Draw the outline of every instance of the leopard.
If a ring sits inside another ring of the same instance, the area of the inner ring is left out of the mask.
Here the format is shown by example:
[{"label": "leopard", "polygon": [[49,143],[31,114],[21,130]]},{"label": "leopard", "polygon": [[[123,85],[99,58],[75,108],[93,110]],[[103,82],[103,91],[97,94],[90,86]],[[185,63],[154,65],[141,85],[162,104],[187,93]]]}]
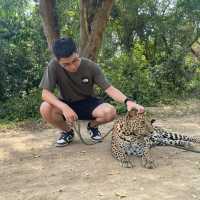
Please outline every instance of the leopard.
[{"label": "leopard", "polygon": [[139,155],[139,146],[141,146],[142,144],[143,150],[141,155],[140,155],[142,158],[142,162],[144,167],[149,168],[154,167],[154,160],[153,160],[149,150],[149,144],[143,139],[146,138],[152,134],[154,130],[151,122],[150,121],[145,119],[145,115],[142,113],[138,113],[136,109],[131,109],[133,110],[128,111],[126,115],[119,117],[116,121],[113,126],[111,144],[111,148],[112,156],[118,160],[120,161],[122,167],[129,168],[130,168],[134,167],[134,163],[130,156],[132,153],[132,149],[133,151],[132,145],[135,144],[135,149],[134,151],[138,152],[138,157]]},{"label": "leopard", "polygon": [[139,113],[134,109],[130,110],[127,114],[119,118],[115,123],[113,127],[111,144],[112,153],[113,157],[120,161],[122,167],[129,168],[134,168],[134,160],[130,158],[133,155],[141,158],[143,167],[150,169],[157,167],[156,163],[152,156],[151,149],[157,146],[170,146],[198,153],[200,153],[200,149],[195,148],[194,144],[200,144],[200,136],[188,136],[169,131],[163,128],[158,126],[154,126],[155,119],[151,119],[143,113]]}]

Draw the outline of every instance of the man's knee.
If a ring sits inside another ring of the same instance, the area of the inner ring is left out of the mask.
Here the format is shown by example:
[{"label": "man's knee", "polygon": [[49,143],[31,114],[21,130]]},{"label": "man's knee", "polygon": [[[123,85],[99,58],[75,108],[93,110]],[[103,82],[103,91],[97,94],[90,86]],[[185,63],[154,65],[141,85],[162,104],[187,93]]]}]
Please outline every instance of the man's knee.
[{"label": "man's knee", "polygon": [[49,122],[52,123],[56,121],[64,121],[64,119],[60,110],[50,104],[46,102],[43,102],[40,107],[40,112],[43,118],[44,119]]},{"label": "man's knee", "polygon": [[107,103],[103,103],[105,104],[102,104],[95,109],[92,114],[94,118],[98,119],[105,122],[109,122],[113,120],[116,116],[116,111],[115,107]]},{"label": "man's knee", "polygon": [[104,114],[105,118],[107,121],[111,121],[114,120],[117,114],[115,107],[111,105],[108,106],[110,107],[108,107],[104,110]]},{"label": "man's knee", "polygon": [[44,116],[48,114],[48,112],[49,114],[52,106],[48,103],[46,102],[42,102],[42,104],[40,106],[40,112],[42,116]]},{"label": "man's knee", "polygon": [[56,111],[55,107],[54,107],[48,103],[47,102],[43,102],[40,107],[40,113],[43,118],[44,119],[49,122],[53,121],[52,120],[54,121],[53,117],[54,118],[55,118],[54,115],[56,115]]}]

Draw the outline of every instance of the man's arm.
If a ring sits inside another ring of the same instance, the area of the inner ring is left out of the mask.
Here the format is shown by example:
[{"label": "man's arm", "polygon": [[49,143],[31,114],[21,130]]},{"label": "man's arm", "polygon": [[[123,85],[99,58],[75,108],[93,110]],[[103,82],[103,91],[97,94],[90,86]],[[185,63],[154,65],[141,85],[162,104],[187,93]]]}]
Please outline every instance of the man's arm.
[{"label": "man's arm", "polygon": [[48,103],[52,105],[62,111],[63,109],[64,106],[65,108],[65,104],[61,101],[50,91],[46,89],[43,89],[42,92],[42,99]]},{"label": "man's arm", "polygon": [[[127,98],[121,91],[116,88],[112,86],[108,87],[105,91],[108,95],[109,96],[116,101],[120,103],[124,103]],[[139,113],[145,112],[144,111],[144,107],[140,105],[133,101],[129,100],[126,102],[127,108],[128,112],[129,111],[133,108],[137,109]]]},{"label": "man's arm", "polygon": [[73,122],[73,121],[78,119],[78,118],[75,112],[66,104],[61,101],[50,91],[46,89],[43,89],[42,92],[42,99],[48,103],[52,105],[62,111],[62,112],[64,116],[68,121]]}]

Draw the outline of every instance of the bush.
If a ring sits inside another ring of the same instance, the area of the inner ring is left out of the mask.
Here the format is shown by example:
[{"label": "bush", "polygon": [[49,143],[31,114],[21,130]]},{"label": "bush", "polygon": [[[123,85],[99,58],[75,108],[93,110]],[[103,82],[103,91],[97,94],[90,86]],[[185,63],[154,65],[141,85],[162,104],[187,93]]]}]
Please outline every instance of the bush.
[{"label": "bush", "polygon": [[2,105],[0,109],[0,119],[3,121],[21,121],[26,119],[35,118],[39,118],[39,109],[41,102],[41,90],[39,89],[33,89],[29,94],[25,94],[20,97],[16,97],[8,99],[6,102],[0,104]]}]

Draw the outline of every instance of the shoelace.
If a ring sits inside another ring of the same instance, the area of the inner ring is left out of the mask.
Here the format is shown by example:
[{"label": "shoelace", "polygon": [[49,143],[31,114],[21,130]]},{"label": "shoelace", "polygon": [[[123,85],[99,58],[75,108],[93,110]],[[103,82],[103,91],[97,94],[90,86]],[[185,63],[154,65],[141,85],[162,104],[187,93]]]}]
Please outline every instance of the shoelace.
[{"label": "shoelace", "polygon": [[90,127],[91,133],[92,135],[90,136],[94,136],[92,137],[99,135],[97,136],[101,136],[101,134],[97,127]]}]

